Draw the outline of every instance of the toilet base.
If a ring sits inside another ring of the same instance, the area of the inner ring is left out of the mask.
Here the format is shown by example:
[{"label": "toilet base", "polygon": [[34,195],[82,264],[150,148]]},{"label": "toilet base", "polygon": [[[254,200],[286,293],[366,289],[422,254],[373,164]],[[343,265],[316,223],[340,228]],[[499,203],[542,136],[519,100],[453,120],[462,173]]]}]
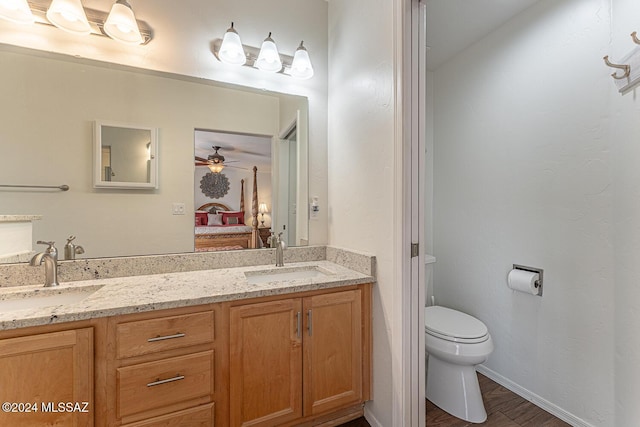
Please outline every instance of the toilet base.
[{"label": "toilet base", "polygon": [[456,417],[472,423],[483,423],[487,418],[477,377],[475,365],[454,365],[430,355],[428,361],[427,384],[426,395],[431,402],[448,413]]}]

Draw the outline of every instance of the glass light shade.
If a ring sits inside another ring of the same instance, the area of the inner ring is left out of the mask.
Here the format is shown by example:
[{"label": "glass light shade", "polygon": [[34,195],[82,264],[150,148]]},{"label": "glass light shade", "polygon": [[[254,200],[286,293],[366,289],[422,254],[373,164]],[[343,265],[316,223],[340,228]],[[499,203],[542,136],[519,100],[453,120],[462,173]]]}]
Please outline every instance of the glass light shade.
[{"label": "glass light shade", "polygon": [[306,49],[301,42],[294,55],[294,58],[291,66],[290,75],[295,78],[302,79],[309,79],[314,75],[314,71],[312,66],[310,60],[308,53]]},{"label": "glass light shade", "polygon": [[243,65],[246,61],[246,56],[239,36],[233,27],[233,22],[231,26],[226,32],[223,38],[223,40],[218,53],[218,57],[222,62],[233,65]]},{"label": "glass light shade", "polygon": [[258,211],[259,211],[259,213],[263,214],[268,212],[268,209],[266,203],[260,203]]},{"label": "glass light shade", "polygon": [[212,173],[219,173],[224,169],[224,165],[221,163],[218,163],[214,164],[208,165],[208,167]]},{"label": "glass light shade", "polygon": [[103,28],[105,33],[114,40],[129,44],[141,44],[143,40],[138,27],[134,13],[130,5],[124,0],[118,0],[112,7]]},{"label": "glass light shade", "polygon": [[26,0],[0,0],[0,17],[15,23],[24,24],[29,24],[34,22],[34,17],[30,9]]},{"label": "glass light shade", "polygon": [[76,34],[89,34],[91,30],[90,26],[80,0],[53,0],[46,14],[47,19],[55,26],[63,30]]},{"label": "glass light shade", "polygon": [[275,42],[271,39],[270,34],[263,42],[257,59],[255,65],[259,70],[270,72],[279,72],[282,68],[282,64]]}]

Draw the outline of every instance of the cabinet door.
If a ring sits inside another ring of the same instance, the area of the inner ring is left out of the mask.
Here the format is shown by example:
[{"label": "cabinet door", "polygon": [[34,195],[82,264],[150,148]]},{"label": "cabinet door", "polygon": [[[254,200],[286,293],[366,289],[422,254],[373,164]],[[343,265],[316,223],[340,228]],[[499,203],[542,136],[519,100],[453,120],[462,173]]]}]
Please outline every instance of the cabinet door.
[{"label": "cabinet door", "polygon": [[0,340],[0,402],[22,403],[24,405],[15,407],[16,412],[0,411],[0,426],[7,426],[93,426],[93,402],[93,335],[92,328],[79,329]]},{"label": "cabinet door", "polygon": [[357,403],[362,400],[362,306],[360,289],[308,297],[304,299],[305,326],[304,347],[304,416],[316,415],[345,405]]},{"label": "cabinet door", "polygon": [[230,415],[232,426],[272,426],[302,417],[302,357],[301,324],[301,299],[288,299],[284,300],[234,307],[230,309]]}]

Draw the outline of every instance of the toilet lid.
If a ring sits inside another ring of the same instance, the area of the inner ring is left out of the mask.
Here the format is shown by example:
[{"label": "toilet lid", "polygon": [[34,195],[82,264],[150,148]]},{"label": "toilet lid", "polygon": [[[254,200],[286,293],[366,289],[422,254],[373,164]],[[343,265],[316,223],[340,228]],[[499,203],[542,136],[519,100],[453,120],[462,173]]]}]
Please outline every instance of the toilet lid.
[{"label": "toilet lid", "polygon": [[468,342],[477,342],[485,340],[488,334],[488,330],[485,324],[479,320],[467,314],[454,310],[439,306],[431,306],[425,308],[425,328],[428,333],[446,339],[453,341]]}]

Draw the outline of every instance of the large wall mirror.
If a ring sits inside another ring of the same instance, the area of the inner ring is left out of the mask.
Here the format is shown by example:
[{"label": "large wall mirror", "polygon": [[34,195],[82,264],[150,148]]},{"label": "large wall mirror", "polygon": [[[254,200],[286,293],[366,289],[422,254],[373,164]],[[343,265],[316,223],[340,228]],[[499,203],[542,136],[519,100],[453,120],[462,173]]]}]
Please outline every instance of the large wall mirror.
[{"label": "large wall mirror", "polygon": [[[259,181],[267,211],[265,225],[278,224],[278,217],[295,214],[295,245],[306,244],[308,237],[308,103],[306,98],[233,86],[200,79],[149,71],[9,46],[0,45],[0,173],[0,184],[31,185],[69,185],[70,191],[11,189],[0,189],[0,214],[41,214],[43,219],[34,223],[34,240],[54,240],[61,246],[70,235],[76,236],[76,242],[84,247],[87,258],[189,252],[194,251],[194,212],[203,204],[197,179],[200,168],[194,162],[196,134],[199,130],[220,132],[232,135],[257,135],[271,140],[271,148],[279,146],[295,122],[295,158],[299,163],[281,177],[279,173],[284,161],[281,157],[270,162],[272,181],[267,178]],[[158,129],[157,188],[132,190],[115,188],[93,188],[93,130],[96,119],[106,122],[150,124]],[[290,182],[295,177],[295,192],[282,201],[267,194],[280,180]],[[241,146],[227,143],[211,143],[202,157],[208,157],[214,145],[227,146],[228,166],[235,165],[233,151],[251,151]],[[248,175],[245,190],[249,204],[252,181]],[[234,180],[231,185],[235,192],[239,184]]]}]

